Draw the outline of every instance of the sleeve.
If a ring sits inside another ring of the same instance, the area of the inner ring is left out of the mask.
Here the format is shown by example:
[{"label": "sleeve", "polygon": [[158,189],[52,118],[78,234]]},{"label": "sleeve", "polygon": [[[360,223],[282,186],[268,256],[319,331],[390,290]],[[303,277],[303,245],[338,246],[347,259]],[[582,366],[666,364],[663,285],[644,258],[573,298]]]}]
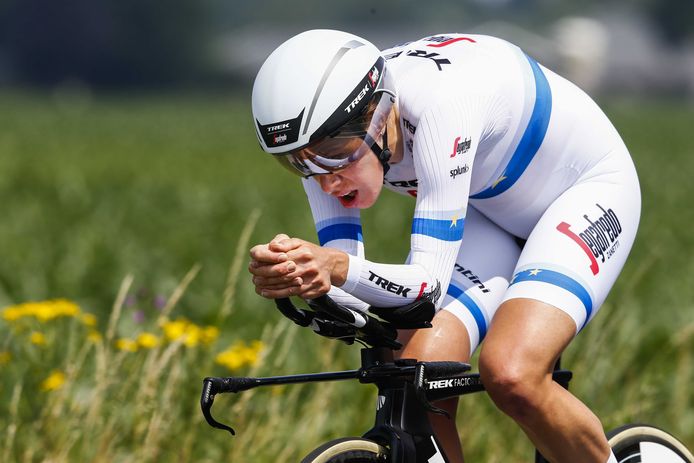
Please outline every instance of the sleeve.
[{"label": "sleeve", "polygon": [[[363,237],[359,209],[345,209],[337,199],[324,193],[318,184],[314,179],[303,179],[303,185],[309,201],[320,245],[339,249],[353,256],[364,257]],[[356,298],[337,287],[333,286],[328,294],[338,303],[360,311],[365,311],[369,304]]]},{"label": "sleeve", "polygon": [[345,209],[337,199],[323,192],[318,183],[313,178],[303,179],[303,185],[309,201],[320,245],[339,249],[351,255],[364,257],[363,237],[359,209]]},{"label": "sleeve", "polygon": [[423,112],[417,124],[413,148],[414,163],[418,181],[417,200],[411,230],[411,246],[410,257],[407,264],[396,265],[371,262],[360,256],[351,255],[347,280],[341,289],[374,306],[389,307],[404,305],[440,288],[441,292],[433,296],[438,309],[450,281],[455,261],[460,248],[470,187],[470,171],[482,130],[482,113],[478,100],[474,97],[464,100],[451,100],[439,101]]}]

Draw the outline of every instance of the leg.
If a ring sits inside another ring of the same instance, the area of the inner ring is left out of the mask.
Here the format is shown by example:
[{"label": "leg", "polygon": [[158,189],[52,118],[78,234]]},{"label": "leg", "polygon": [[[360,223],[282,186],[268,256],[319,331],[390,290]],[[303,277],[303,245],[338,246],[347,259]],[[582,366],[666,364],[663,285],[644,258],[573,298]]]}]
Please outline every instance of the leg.
[{"label": "leg", "polygon": [[592,463],[606,463],[610,450],[602,427],[597,417],[573,395],[552,380],[551,372],[558,357],[575,335],[576,325],[573,319],[565,313],[550,305],[533,299],[512,299],[504,302],[495,315],[480,355],[480,372],[489,395],[499,408],[517,422],[542,454],[552,462],[571,463],[577,462]]},{"label": "leg", "polygon": [[[433,328],[406,332],[401,338],[408,339],[399,356],[403,358],[414,358],[424,361],[439,361],[443,360],[465,362],[469,361],[470,355],[470,342],[466,327],[455,315],[446,311],[439,311],[432,321]],[[455,422],[458,399],[452,399],[436,403],[437,406],[445,410],[450,414],[451,418],[442,415],[430,413],[429,418],[433,429],[451,463],[463,463],[462,450]]]},{"label": "leg", "polygon": [[[520,251],[513,238],[470,206],[466,219],[465,238],[456,262],[451,281],[439,311],[433,321],[433,329],[401,332],[400,339],[405,346],[400,357],[431,361],[446,360],[468,362],[472,354],[484,337],[489,323],[501,301],[507,287]],[[430,420],[435,433],[451,462],[463,462],[462,450],[455,422],[458,399],[453,399],[435,404],[450,413],[451,419],[437,414],[430,414]],[[499,253],[494,260],[488,257],[494,253]]]},{"label": "leg", "polygon": [[480,373],[490,396],[497,406],[517,422],[537,447],[550,461],[564,463],[605,463],[611,453],[598,418],[574,396],[551,380],[551,371],[557,358],[575,336],[596,315],[623,266],[634,240],[639,218],[640,197],[637,179],[626,149],[622,147],[609,154],[585,176],[585,180],[570,187],[546,209],[529,236],[516,266],[515,275],[491,324],[480,358]]}]

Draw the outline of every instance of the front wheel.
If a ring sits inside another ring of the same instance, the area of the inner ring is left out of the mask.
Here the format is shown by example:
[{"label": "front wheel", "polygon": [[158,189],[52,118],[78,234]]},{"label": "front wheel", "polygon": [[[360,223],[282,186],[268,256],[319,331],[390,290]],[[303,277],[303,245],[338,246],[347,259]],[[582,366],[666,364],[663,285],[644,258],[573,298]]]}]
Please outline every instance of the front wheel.
[{"label": "front wheel", "polygon": [[372,441],[361,438],[349,437],[334,440],[326,443],[315,449],[300,462],[303,463],[385,463],[389,461],[388,449]]},{"label": "front wheel", "polygon": [[613,430],[607,434],[609,444],[619,463],[694,463],[694,455],[678,440],[666,432],[653,426],[641,424],[629,424]]}]

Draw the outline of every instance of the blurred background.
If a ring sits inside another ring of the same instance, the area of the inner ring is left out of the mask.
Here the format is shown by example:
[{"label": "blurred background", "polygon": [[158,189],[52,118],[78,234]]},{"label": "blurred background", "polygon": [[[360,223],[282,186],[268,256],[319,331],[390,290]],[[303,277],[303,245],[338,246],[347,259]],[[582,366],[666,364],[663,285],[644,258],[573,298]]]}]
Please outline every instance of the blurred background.
[{"label": "blurred background", "polygon": [[694,94],[694,5],[689,0],[586,0],[577,3],[566,0],[483,0],[419,2],[414,1],[342,2],[325,7],[319,0],[304,0],[289,7],[281,1],[264,0],[255,3],[214,0],[173,0],[164,4],[155,1],[71,0],[58,3],[45,0],[5,0],[0,7],[0,84],[5,86],[28,85],[45,87],[78,86],[86,90],[185,88],[192,89],[229,88],[247,89],[264,58],[285,39],[308,28],[341,28],[364,36],[383,48],[411,39],[442,32],[462,31],[493,34],[514,42],[592,92],[627,95],[658,94],[682,96]]},{"label": "blurred background", "polygon": [[[318,2],[187,0],[0,0],[0,430],[0,461],[220,461],[296,461],[323,440],[365,431],[373,417],[354,406],[328,410],[325,401],[347,396],[356,403],[372,403],[374,390],[347,384],[277,388],[218,401],[219,412],[241,431],[234,440],[205,426],[197,407],[200,379],[209,375],[266,375],[355,368],[359,351],[303,332],[279,316],[269,302],[256,297],[246,270],[248,248],[281,232],[309,239],[316,236],[300,183],[261,152],[255,137],[250,110],[250,91],[255,74],[268,54],[290,36],[310,28],[335,28],[357,33],[383,48],[436,33],[461,32],[495,35],[516,43],[537,60],[583,87],[605,109],[631,150],[641,179],[643,210],[639,234],[627,265],[600,314],[566,351],[565,364],[577,373],[573,390],[597,412],[607,429],[629,421],[649,422],[672,431],[694,446],[694,333],[693,236],[694,160],[694,2],[690,0],[470,0]],[[484,423],[461,433],[471,461],[528,461],[532,449],[521,433],[482,396],[461,404],[460,421]],[[375,261],[401,262],[408,253],[412,201],[385,192],[377,205],[363,214],[366,254]]]}]

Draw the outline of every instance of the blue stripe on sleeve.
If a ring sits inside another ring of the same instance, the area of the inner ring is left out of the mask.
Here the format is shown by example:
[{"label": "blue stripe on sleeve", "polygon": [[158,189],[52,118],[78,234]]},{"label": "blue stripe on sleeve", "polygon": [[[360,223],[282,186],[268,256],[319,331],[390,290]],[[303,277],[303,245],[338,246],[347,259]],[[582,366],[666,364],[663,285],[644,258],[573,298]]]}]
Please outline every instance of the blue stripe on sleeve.
[{"label": "blue stripe on sleeve", "polygon": [[348,239],[356,241],[363,241],[362,228],[360,224],[338,223],[337,224],[329,225],[317,231],[318,235],[319,243],[323,245],[331,241],[339,239]]},{"label": "blue stripe on sleeve", "polygon": [[462,239],[464,227],[464,219],[460,218],[455,220],[441,220],[421,218],[413,218],[411,234],[419,234],[435,238],[446,241],[458,241]]},{"label": "blue stripe on sleeve", "polygon": [[446,293],[461,302],[471,313],[476,323],[478,330],[480,343],[483,340],[487,332],[487,323],[482,311],[472,298],[465,294],[463,290],[452,284],[450,284]]},{"label": "blue stripe on sleeve", "polygon": [[535,81],[536,95],[533,110],[527,127],[517,147],[501,177],[495,181],[493,185],[470,197],[474,199],[483,199],[493,197],[502,193],[510,188],[520,177],[529,165],[543,142],[549,124],[552,108],[552,96],[550,87],[546,77],[535,60],[526,55],[532,69]]}]

